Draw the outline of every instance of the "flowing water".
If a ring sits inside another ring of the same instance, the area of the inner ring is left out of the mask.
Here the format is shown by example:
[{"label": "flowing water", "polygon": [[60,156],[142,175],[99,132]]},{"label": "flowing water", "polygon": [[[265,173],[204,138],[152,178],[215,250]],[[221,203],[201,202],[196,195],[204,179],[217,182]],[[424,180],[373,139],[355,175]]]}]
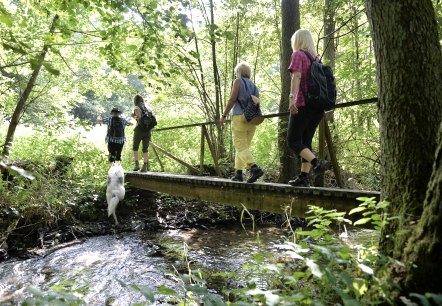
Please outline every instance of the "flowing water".
[{"label": "flowing water", "polygon": [[[142,285],[155,289],[162,285],[177,290],[177,274],[188,273],[188,262],[193,269],[201,269],[209,275],[213,272],[240,272],[243,264],[260,251],[268,253],[277,252],[273,244],[281,242],[282,229],[268,227],[260,230],[259,239],[256,233],[246,232],[240,228],[219,230],[173,230],[157,233],[136,232],[119,235],[102,236],[90,238],[81,243],[60,249],[44,257],[37,257],[25,260],[13,260],[0,263],[0,293],[2,305],[14,305],[19,304],[30,295],[25,289],[30,285],[45,290],[54,285],[61,285],[83,295],[82,299],[89,305],[128,305],[145,300],[142,294],[124,285]],[[206,285],[217,289],[216,278]]]}]

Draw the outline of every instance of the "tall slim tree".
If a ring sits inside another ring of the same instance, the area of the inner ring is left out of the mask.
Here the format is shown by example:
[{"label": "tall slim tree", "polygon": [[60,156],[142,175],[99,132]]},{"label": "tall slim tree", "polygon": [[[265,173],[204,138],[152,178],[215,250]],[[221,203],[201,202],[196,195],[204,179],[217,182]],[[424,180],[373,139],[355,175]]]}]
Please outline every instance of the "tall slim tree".
[{"label": "tall slim tree", "polygon": [[[334,34],[335,30],[335,0],[324,0],[324,13],[323,17],[324,31],[323,48],[323,52],[322,61],[331,66],[333,70],[335,66],[335,53],[336,55],[335,46]],[[325,123],[324,119],[320,122],[318,131],[319,137],[318,136],[319,144],[319,158],[324,159],[325,157]],[[319,173],[321,174],[315,176],[314,185],[318,187],[320,186],[324,186],[324,173]]]},{"label": "tall slim tree", "polygon": [[[49,49],[49,42],[46,42],[43,47],[42,50],[35,60],[33,71],[27,83],[26,87],[22,93],[19,97],[13,114],[12,115],[11,119],[5,139],[2,152],[2,156],[7,159],[9,156],[9,151],[11,146],[14,139],[15,132],[19,122],[20,118],[25,110],[26,104],[31,93],[34,87],[36,81],[44,62],[47,53]],[[59,15],[55,15],[52,20],[51,24],[49,28],[49,34],[48,38],[53,34],[55,29],[57,20],[59,19]]]},{"label": "tall slim tree", "polygon": [[[279,108],[279,112],[287,112],[289,104],[290,82],[291,81],[288,69],[292,52],[291,41],[291,37],[295,31],[300,28],[300,17],[299,0],[282,0],[281,7],[282,17],[281,24],[281,52],[280,58],[281,80],[281,96]],[[298,168],[298,162],[292,151],[288,149],[286,141],[286,135],[288,123],[288,117],[284,117],[279,120],[278,137],[278,143],[281,168],[279,181],[286,182],[294,176]]]},{"label": "tall slim tree", "polygon": [[[378,94],[379,100],[378,107],[380,124],[382,180],[382,197],[390,202],[389,215],[394,217],[382,233],[380,244],[382,252],[403,261],[406,265],[405,275],[402,281],[402,293],[432,291],[441,291],[437,281],[442,271],[441,263],[441,224],[442,212],[440,208],[441,198],[441,163],[440,136],[438,132],[442,117],[442,69],[441,64],[442,56],[434,10],[431,0],[392,0],[388,1],[366,0],[367,13],[371,27],[377,63]],[[439,144],[439,148],[435,161],[435,152]]]}]

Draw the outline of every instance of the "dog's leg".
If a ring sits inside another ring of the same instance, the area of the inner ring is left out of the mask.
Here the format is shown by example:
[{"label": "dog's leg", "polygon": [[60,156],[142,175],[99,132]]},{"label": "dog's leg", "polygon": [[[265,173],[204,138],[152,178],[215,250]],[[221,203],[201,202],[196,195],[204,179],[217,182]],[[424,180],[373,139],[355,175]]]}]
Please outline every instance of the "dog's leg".
[{"label": "dog's leg", "polygon": [[118,227],[119,223],[117,219],[116,213],[115,212],[111,215],[113,215],[115,222],[115,223]]},{"label": "dog's leg", "polygon": [[117,195],[116,194],[112,194],[112,198],[111,199],[109,203],[108,201],[108,217],[111,215],[113,215],[116,225],[118,225],[119,224],[116,216],[116,208],[119,202],[119,199]]}]

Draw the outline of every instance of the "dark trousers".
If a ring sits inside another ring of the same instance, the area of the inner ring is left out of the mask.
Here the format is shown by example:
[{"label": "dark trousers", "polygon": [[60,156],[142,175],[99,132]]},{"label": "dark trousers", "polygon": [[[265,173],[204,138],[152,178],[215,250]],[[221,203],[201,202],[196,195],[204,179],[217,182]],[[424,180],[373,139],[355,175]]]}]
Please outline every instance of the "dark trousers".
[{"label": "dark trousers", "polygon": [[137,125],[134,130],[133,141],[133,151],[138,151],[139,149],[140,144],[142,141],[142,152],[144,153],[148,152],[148,148],[151,137],[151,130],[146,130]]},{"label": "dark trousers", "polygon": [[[320,122],[323,116],[324,112],[313,109],[306,107],[298,107],[298,114],[292,114],[290,115],[287,133],[287,141],[288,147],[294,151],[297,155],[306,148],[312,150],[312,140],[314,136],[316,129]],[[303,159],[301,159],[302,162],[307,162]]]},{"label": "dark trousers", "polygon": [[112,162],[117,161],[121,161],[121,154],[124,144],[109,142],[108,143],[109,161]]}]

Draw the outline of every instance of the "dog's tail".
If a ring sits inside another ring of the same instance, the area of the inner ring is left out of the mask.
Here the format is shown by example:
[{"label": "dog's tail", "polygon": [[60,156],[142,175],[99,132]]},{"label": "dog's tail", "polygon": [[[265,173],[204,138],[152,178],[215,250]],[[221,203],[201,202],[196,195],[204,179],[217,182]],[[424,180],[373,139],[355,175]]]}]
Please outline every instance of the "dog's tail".
[{"label": "dog's tail", "polygon": [[112,193],[112,197],[109,203],[108,204],[108,217],[112,215],[114,215],[115,217],[116,208],[119,202],[119,199],[117,195],[113,194]]}]

